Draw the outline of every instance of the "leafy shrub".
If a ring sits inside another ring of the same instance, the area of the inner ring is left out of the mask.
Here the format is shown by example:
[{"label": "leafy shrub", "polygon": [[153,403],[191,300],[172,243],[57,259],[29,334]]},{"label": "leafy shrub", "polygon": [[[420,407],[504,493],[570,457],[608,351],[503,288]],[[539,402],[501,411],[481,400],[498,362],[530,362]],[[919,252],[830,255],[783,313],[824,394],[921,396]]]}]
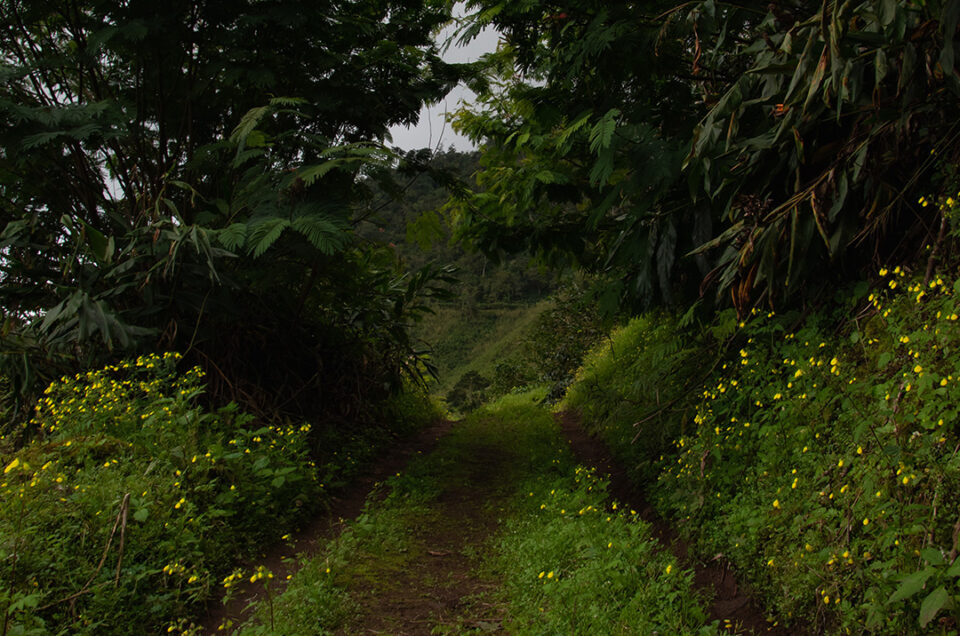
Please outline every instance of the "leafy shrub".
[{"label": "leafy shrub", "polygon": [[203,389],[202,372],[196,368],[177,374],[178,354],[149,355],[52,383],[37,406],[32,422],[43,434],[18,452],[3,451],[0,495],[0,589],[7,590],[0,598],[11,633],[42,627],[73,633],[152,633],[175,620],[179,628],[190,628],[181,618],[191,615],[218,587],[219,578],[234,560],[264,541],[272,541],[304,514],[319,493],[316,469],[308,454],[309,425],[260,426],[232,405],[210,413],[195,404]]},{"label": "leafy shrub", "polygon": [[490,381],[479,373],[471,370],[467,372],[460,378],[446,397],[448,403],[454,408],[463,412],[468,412],[480,406],[487,398],[486,390],[490,385]]},{"label": "leafy shrub", "polygon": [[[679,459],[665,467],[659,485],[662,507],[697,530],[703,550],[722,552],[747,571],[783,615],[813,617],[830,628],[851,629],[861,626],[886,634],[915,631],[960,601],[956,586],[960,568],[956,566],[960,475],[957,416],[960,399],[960,356],[953,345],[960,336],[955,295],[960,286],[937,277],[925,284],[897,267],[892,273],[884,269],[887,291],[870,294],[868,307],[837,331],[837,320],[821,311],[792,330],[795,316],[780,320],[773,313],[756,316],[745,329],[751,335],[737,357],[701,395],[692,435],[677,440]],[[867,291],[863,286],[838,313],[848,315]]]},{"label": "leafy shrub", "polygon": [[691,390],[704,378],[703,353],[689,336],[682,331],[676,319],[664,314],[650,314],[630,320],[624,327],[615,328],[609,338],[586,355],[582,367],[577,371],[561,405],[581,412],[588,427],[602,436],[621,461],[636,467],[638,480],[642,482],[655,477],[657,470],[652,462],[668,449],[683,430],[684,415],[692,411]]},{"label": "leafy shrub", "polygon": [[[587,420],[595,420],[622,456],[635,458],[637,479],[654,495],[658,509],[676,521],[702,555],[724,554],[784,621],[799,618],[814,629],[835,632],[913,633],[931,629],[939,618],[945,627],[960,619],[958,547],[960,496],[960,385],[960,354],[954,345],[960,337],[960,281],[912,278],[901,268],[880,271],[884,288],[872,293],[864,283],[838,293],[836,303],[806,315],[754,311],[748,320],[735,325],[735,346],[711,374],[702,362],[717,356],[703,342],[687,350],[672,318],[650,315],[636,320],[615,335],[610,350],[592,353],[565,403],[582,409]],[[670,397],[697,376],[708,378],[679,398],[673,412],[663,412],[664,435],[675,435],[670,448],[659,450],[644,437],[652,423],[644,424],[636,445],[630,445],[640,409],[628,401],[658,390]],[[730,333],[729,315],[721,315],[713,325],[714,336]],[[648,482],[650,473],[660,473],[654,487]]]}]

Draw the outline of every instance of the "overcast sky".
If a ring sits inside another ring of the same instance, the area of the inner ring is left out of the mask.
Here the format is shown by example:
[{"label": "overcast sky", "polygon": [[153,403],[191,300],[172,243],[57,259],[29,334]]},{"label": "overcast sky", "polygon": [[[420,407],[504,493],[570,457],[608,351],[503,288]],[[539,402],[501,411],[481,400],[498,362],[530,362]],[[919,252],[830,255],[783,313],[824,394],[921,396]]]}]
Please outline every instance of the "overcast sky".
[{"label": "overcast sky", "polygon": [[[445,113],[455,111],[461,101],[470,102],[475,98],[474,94],[461,84],[448,94],[444,101],[432,106],[423,108],[418,125],[409,127],[395,126],[390,129],[394,144],[405,150],[426,148],[445,149],[451,146],[462,151],[474,149],[473,144],[467,139],[455,133],[445,121]],[[499,36],[497,32],[491,29],[487,29],[465,47],[457,47],[455,41],[443,55],[444,60],[450,62],[469,62],[477,60],[482,54],[495,50]],[[453,26],[442,32],[438,41],[442,43],[453,33]],[[462,10],[462,5],[458,5],[458,9]]]}]

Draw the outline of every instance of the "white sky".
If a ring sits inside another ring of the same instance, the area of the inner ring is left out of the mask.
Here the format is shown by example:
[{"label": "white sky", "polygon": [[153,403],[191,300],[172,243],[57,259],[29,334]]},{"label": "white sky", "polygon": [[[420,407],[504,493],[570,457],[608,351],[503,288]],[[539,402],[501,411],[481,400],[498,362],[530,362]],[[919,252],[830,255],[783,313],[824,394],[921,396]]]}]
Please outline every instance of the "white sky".
[{"label": "white sky", "polygon": [[[431,106],[426,106],[422,109],[418,125],[409,127],[395,126],[390,129],[394,144],[405,150],[412,150],[424,148],[445,149],[452,146],[458,150],[467,151],[475,148],[471,141],[453,131],[449,123],[444,122],[446,113],[455,111],[461,101],[469,103],[475,98],[474,93],[461,84],[452,90],[441,103]],[[497,32],[488,28],[482,32],[465,47],[457,47],[455,40],[442,56],[445,61],[462,63],[475,61],[483,54],[495,50],[499,36]],[[448,27],[441,32],[438,41],[442,44],[453,32],[455,27]],[[458,15],[462,15],[463,5],[458,5]]]}]

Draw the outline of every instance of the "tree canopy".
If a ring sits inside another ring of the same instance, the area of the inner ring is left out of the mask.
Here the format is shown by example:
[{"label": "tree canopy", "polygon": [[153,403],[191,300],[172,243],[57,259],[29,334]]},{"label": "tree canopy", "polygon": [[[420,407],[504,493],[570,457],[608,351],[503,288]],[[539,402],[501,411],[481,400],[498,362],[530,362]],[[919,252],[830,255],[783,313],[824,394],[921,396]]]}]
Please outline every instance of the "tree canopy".
[{"label": "tree canopy", "polygon": [[441,61],[433,33],[450,19],[450,3],[437,0],[345,2],[106,2],[99,0],[12,0],[0,8],[0,207],[3,217],[0,299],[4,319],[0,368],[16,392],[23,393],[52,376],[111,357],[121,350],[178,349],[210,371],[216,393],[257,406],[328,404],[359,386],[395,386],[400,369],[417,370],[404,326],[417,311],[417,297],[437,291],[428,271],[405,277],[389,252],[356,240],[352,229],[369,204],[370,182],[401,159],[382,142],[390,125],[415,121],[423,103],[442,98],[465,70]]},{"label": "tree canopy", "polygon": [[918,3],[894,0],[726,3],[709,0],[689,3],[569,2],[474,0],[472,20],[462,36],[468,39],[486,25],[503,33],[502,47],[487,59],[489,85],[478,107],[460,111],[456,126],[484,146],[481,192],[461,200],[456,209],[462,234],[489,250],[527,248],[607,274],[611,299],[629,306],[689,303],[711,290],[742,310],[755,302],[796,302],[829,288],[838,275],[860,275],[868,265],[915,257],[944,237],[939,208],[921,204],[920,196],[946,196],[954,186],[949,166],[958,158],[958,81],[955,44],[960,2],[949,0]]}]

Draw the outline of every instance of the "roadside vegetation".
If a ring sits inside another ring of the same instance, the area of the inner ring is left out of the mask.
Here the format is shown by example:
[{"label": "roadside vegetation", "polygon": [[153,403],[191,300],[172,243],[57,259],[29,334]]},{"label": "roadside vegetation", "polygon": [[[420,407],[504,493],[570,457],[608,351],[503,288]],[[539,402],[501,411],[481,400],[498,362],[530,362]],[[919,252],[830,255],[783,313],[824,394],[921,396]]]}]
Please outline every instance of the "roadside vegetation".
[{"label": "roadside vegetation", "polygon": [[[390,633],[414,629],[439,633],[480,633],[497,629],[511,634],[568,633],[718,633],[707,620],[701,596],[692,589],[692,574],[651,538],[648,525],[634,512],[607,497],[605,481],[590,468],[577,465],[550,412],[536,405],[546,394],[542,391],[510,395],[478,410],[462,421],[431,455],[414,460],[403,473],[390,478],[371,498],[363,515],[348,525],[348,529],[295,575],[283,596],[260,604],[257,627],[248,627],[240,633],[318,634],[370,625],[369,607],[390,607],[391,599],[407,599],[409,581],[405,573],[422,567],[422,562],[447,560],[446,570],[429,567],[433,587],[458,586],[458,593],[468,597],[462,606],[455,596],[457,611],[447,614],[442,604],[427,617],[416,615],[416,626],[396,614],[372,618]],[[443,541],[452,539],[460,550],[451,556],[437,552]],[[444,595],[420,588],[418,594]],[[459,519],[449,518],[452,511],[460,511]],[[474,581],[493,583],[476,588]]]},{"label": "roadside vegetation", "polygon": [[[960,0],[777,0],[769,3],[651,0],[645,3],[527,0],[176,3],[10,0],[0,6],[0,634],[197,633],[212,600],[238,593],[238,582],[262,587],[256,621],[223,629],[260,633],[397,628],[411,617],[441,631],[705,633],[715,631],[690,575],[652,541],[645,523],[606,499],[604,478],[571,461],[545,408],[572,409],[611,448],[649,500],[701,558],[731,565],[780,627],[815,633],[956,634],[960,629],[960,305]],[[440,449],[374,489],[365,512],[284,587],[265,566],[242,566],[315,517],[370,464],[442,413],[466,419]],[[412,122],[462,82],[478,95],[450,123],[476,144],[476,152],[403,150],[390,145],[390,128]],[[445,63],[438,33],[453,24],[461,44],[493,29],[499,46],[473,63]]]},{"label": "roadside vegetation", "polygon": [[[757,311],[740,322],[731,313],[704,327],[681,329],[669,315],[651,315],[631,321],[589,356],[562,406],[580,410],[589,426],[603,436],[624,462],[636,467],[635,476],[665,517],[675,522],[704,559],[721,553],[785,621],[828,633],[865,630],[888,634],[950,629],[958,618],[958,549],[960,464],[956,385],[960,373],[957,280],[897,269],[880,269],[876,286],[862,284],[838,292],[836,300],[810,313]],[[669,378],[674,392],[657,393],[662,378]]]},{"label": "roadside vegetation", "polygon": [[234,564],[278,540],[323,508],[330,495],[357,476],[358,470],[395,438],[400,419],[407,428],[420,426],[436,415],[424,396],[395,399],[383,412],[384,426],[335,438],[318,433],[309,422],[262,423],[233,404],[214,410],[202,406],[204,375],[199,366],[178,373],[178,354],[146,355],[51,383],[29,421],[39,437],[4,458],[0,480],[0,552],[8,566],[0,570],[0,598],[3,633],[139,634],[144,632],[189,631],[208,600],[220,597],[220,582]]}]

